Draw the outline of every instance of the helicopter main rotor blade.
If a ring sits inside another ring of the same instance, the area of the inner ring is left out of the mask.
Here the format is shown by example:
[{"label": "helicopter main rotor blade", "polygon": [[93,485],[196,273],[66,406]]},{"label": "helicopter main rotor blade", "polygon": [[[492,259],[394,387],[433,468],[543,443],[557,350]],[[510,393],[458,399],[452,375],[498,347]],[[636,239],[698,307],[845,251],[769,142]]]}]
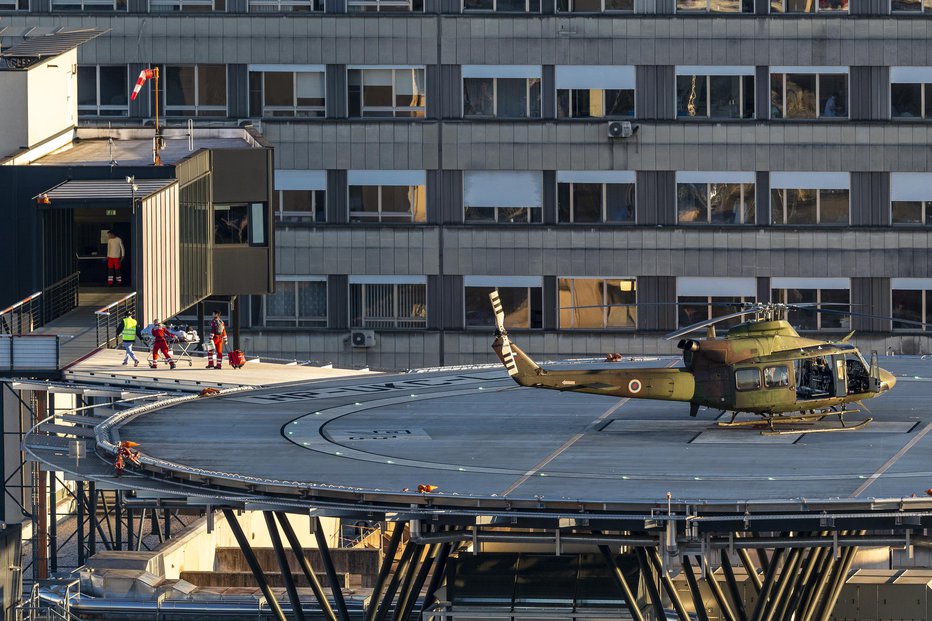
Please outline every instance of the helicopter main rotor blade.
[{"label": "helicopter main rotor blade", "polygon": [[932,324],[925,322],[896,318],[891,316],[883,316],[856,312],[831,309],[813,308],[803,308],[799,305],[789,305],[789,309],[794,309],[824,313],[867,318],[889,321],[925,328],[932,327]]},{"label": "helicopter main rotor blade", "polygon": [[730,319],[742,317],[751,314],[759,313],[761,308],[755,307],[704,321],[691,325],[668,334],[664,338],[667,340],[672,340],[679,337],[696,331],[701,329]]},{"label": "helicopter main rotor blade", "polygon": [[497,333],[501,339],[501,351],[505,366],[510,376],[515,376],[518,372],[513,352],[504,324],[505,316],[502,303],[499,296],[497,287],[489,295],[495,316]]}]

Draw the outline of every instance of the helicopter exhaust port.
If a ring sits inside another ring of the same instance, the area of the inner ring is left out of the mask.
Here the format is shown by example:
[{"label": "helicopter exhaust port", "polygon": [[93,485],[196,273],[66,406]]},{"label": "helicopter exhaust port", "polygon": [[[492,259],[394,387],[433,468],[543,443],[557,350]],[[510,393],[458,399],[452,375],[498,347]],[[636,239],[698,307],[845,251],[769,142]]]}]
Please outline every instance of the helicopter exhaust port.
[{"label": "helicopter exhaust port", "polygon": [[689,339],[682,339],[677,343],[677,348],[684,350],[684,351],[695,352],[699,350],[699,343],[693,340]]}]

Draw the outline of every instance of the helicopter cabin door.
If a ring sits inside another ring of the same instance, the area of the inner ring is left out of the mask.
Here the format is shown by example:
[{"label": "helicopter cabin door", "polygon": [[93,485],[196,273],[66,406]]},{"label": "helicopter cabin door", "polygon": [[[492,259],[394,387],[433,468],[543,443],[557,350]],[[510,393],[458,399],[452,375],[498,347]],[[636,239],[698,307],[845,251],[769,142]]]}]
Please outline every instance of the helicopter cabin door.
[{"label": "helicopter cabin door", "polygon": [[839,397],[845,397],[848,393],[848,388],[845,355],[837,355],[832,357],[834,368],[834,396]]}]

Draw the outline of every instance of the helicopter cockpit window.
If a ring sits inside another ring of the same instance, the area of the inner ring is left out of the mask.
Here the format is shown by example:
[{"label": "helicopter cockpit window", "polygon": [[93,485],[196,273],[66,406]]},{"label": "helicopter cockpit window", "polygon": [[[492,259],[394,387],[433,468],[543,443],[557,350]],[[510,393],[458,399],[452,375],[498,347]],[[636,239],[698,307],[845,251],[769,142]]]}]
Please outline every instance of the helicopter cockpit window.
[{"label": "helicopter cockpit window", "polygon": [[870,376],[869,371],[860,355],[851,354],[847,354],[845,358],[845,363],[847,374],[847,390],[848,394],[856,394],[869,392],[869,380]]},{"label": "helicopter cockpit window", "polygon": [[738,391],[747,391],[759,389],[761,386],[761,382],[759,369],[754,368],[736,370],[735,375],[736,387]]},{"label": "helicopter cockpit window", "polygon": [[764,380],[764,384],[766,388],[780,388],[789,386],[789,369],[785,366],[777,366],[773,367],[766,367],[763,372]]},{"label": "helicopter cockpit window", "polygon": [[833,389],[833,372],[828,359],[822,356],[812,358],[808,358],[794,361],[797,397],[798,400],[825,398],[831,396]]}]

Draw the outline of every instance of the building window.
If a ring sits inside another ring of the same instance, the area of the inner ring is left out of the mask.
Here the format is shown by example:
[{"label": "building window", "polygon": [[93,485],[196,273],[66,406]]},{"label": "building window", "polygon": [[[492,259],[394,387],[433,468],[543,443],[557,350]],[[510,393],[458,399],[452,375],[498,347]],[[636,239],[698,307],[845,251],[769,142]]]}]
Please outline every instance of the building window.
[{"label": "building window", "polygon": [[797,119],[848,118],[848,76],[847,69],[829,68],[809,68],[773,67],[771,71],[771,119]]},{"label": "building window", "polygon": [[424,68],[352,68],[348,68],[348,113],[350,117],[414,117],[423,118],[425,113],[426,95],[424,80]]},{"label": "building window", "polygon": [[286,170],[275,170],[274,211],[276,220],[284,223],[307,222],[319,223],[326,221],[326,171]]},{"label": "building window", "polygon": [[272,327],[277,326],[311,327],[327,328],[327,283],[325,277],[308,277],[297,279],[282,279],[276,281],[275,293],[264,297],[264,325]]},{"label": "building window", "polygon": [[83,116],[128,116],[129,111],[128,100],[128,69],[126,65],[93,65],[78,67],[78,113]]},{"label": "building window", "polygon": [[502,302],[505,315],[505,327],[509,329],[539,329],[543,328],[542,311],[542,279],[535,277],[491,277],[465,276],[464,283],[465,324],[467,328],[491,328],[495,326],[495,319],[488,294],[497,289]]},{"label": "building window", "polygon": [[586,278],[558,278],[559,317],[560,329],[635,329],[637,322],[636,280],[632,278],[614,279]]},{"label": "building window", "polygon": [[423,12],[423,0],[348,0],[347,5],[347,12]]},{"label": "building window", "polygon": [[324,11],[324,0],[248,0],[248,11],[257,13],[262,12],[320,12]]},{"label": "building window", "polygon": [[424,277],[401,278],[392,276],[392,281],[363,277],[358,281],[351,276],[350,285],[350,321],[352,327],[367,328],[425,328],[427,321],[427,286]]},{"label": "building window", "polygon": [[736,13],[754,13],[754,0],[676,0],[676,12],[696,12],[700,13],[709,12]]},{"label": "building window", "polygon": [[557,12],[582,13],[626,12],[634,12],[635,8],[635,0],[557,0]]},{"label": "building window", "polygon": [[776,172],[771,174],[771,225],[813,225],[817,224],[838,225],[849,225],[850,185],[850,175],[846,173],[784,173]]},{"label": "building window", "polygon": [[708,224],[727,225],[732,224],[751,225],[755,224],[755,184],[754,173],[677,172],[677,224]]},{"label": "building window", "polygon": [[221,245],[247,244],[249,240],[249,229],[250,209],[248,204],[238,204],[234,205],[214,205],[214,244]]},{"label": "building window", "polygon": [[29,11],[29,0],[0,0],[0,11]]},{"label": "building window", "polygon": [[557,171],[557,195],[558,219],[560,223],[591,224],[603,223],[634,224],[636,220],[636,210],[635,173],[631,171]]},{"label": "building window", "polygon": [[537,66],[463,66],[463,113],[466,118],[536,118],[541,117],[540,88],[541,67]]},{"label": "building window", "polygon": [[847,12],[849,7],[849,0],[771,0],[771,13],[832,13]]},{"label": "building window", "polygon": [[426,175],[424,171],[386,170],[388,171],[348,171],[349,222],[369,223],[422,223],[426,221]]},{"label": "building window", "polygon": [[895,13],[903,12],[914,13],[921,13],[932,12],[932,0],[891,0],[891,10]]},{"label": "building window", "polygon": [[932,119],[932,68],[926,67],[891,67],[891,118],[896,119]]},{"label": "building window", "polygon": [[194,12],[208,12],[217,11],[221,12],[226,10],[226,0],[149,0],[150,11],[154,12],[169,11]]},{"label": "building window", "polygon": [[626,118],[635,116],[635,68],[631,66],[556,66],[555,73],[557,103],[556,108],[558,118]]},{"label": "building window", "polygon": [[540,172],[526,171],[464,171],[464,221],[470,223],[541,223],[542,199],[542,176]]},{"label": "building window", "polygon": [[540,13],[540,0],[463,0],[462,12],[493,12],[526,13]]},{"label": "building window", "polygon": [[160,112],[166,116],[183,117],[225,117],[227,113],[227,78],[225,65],[168,65],[161,68],[160,100],[161,100]]},{"label": "building window", "polygon": [[891,282],[892,310],[891,314],[894,319],[892,326],[894,330],[913,331],[929,330],[931,326],[917,325],[923,323],[932,325],[932,279],[924,278],[892,278]]},{"label": "building window", "polygon": [[[679,277],[676,282],[678,309],[678,323],[681,328],[703,321],[728,315],[740,310],[744,304],[750,304],[756,302],[756,290],[757,286],[755,278],[686,277],[685,277]],[[717,324],[718,328],[727,329],[741,323],[745,318],[738,317]]]},{"label": "building window", "polygon": [[677,117],[688,119],[749,119],[755,117],[754,94],[754,67],[736,67],[724,68],[693,66],[678,66],[676,70],[677,108]]},{"label": "building window", "polygon": [[55,11],[62,10],[103,11],[126,10],[127,6],[126,0],[51,0],[51,10]]},{"label": "building window", "polygon": [[307,70],[291,71],[278,71],[272,66],[250,66],[249,78],[250,92],[250,115],[266,117],[325,117],[325,71],[323,66],[308,66]]},{"label": "building window", "polygon": [[771,283],[771,301],[786,304],[801,304],[820,305],[810,310],[791,310],[788,315],[789,322],[798,330],[850,330],[850,316],[831,312],[816,312],[816,308],[832,311],[850,312],[850,281],[845,279],[772,278]]},{"label": "building window", "polygon": [[932,225],[932,173],[891,173],[891,223],[895,225],[924,226]]}]

